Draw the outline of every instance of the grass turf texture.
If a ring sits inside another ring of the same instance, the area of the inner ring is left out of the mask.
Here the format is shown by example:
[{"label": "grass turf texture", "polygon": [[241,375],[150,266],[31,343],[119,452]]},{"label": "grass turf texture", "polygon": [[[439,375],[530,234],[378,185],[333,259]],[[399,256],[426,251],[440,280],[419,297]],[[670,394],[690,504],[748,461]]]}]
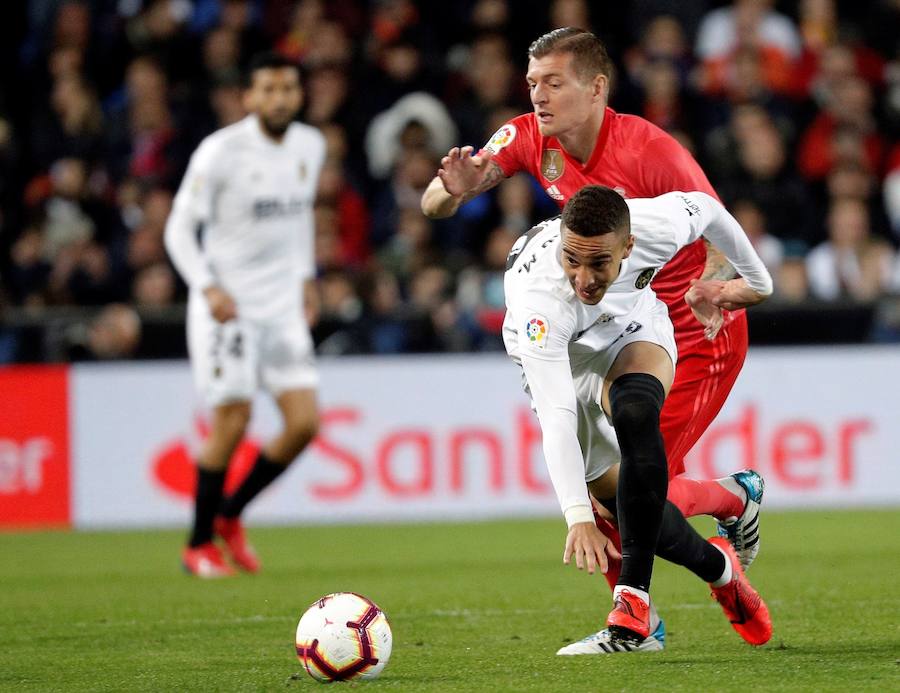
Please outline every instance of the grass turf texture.
[{"label": "grass turf texture", "polygon": [[[216,582],[200,581],[180,574],[177,563],[183,532],[0,534],[0,691],[266,691],[319,690],[295,658],[292,638],[298,617],[313,600],[331,591],[354,590],[373,598],[387,613],[394,631],[394,654],[382,677],[376,681],[333,685],[375,690],[432,691],[505,691],[688,690],[692,691],[801,690],[898,690],[900,686],[900,511],[764,514],[762,552],[749,575],[770,605],[775,627],[773,639],[765,648],[750,648],[734,633],[702,583],[685,571],[659,561],[653,591],[669,629],[668,649],[662,653],[569,658],[555,657],[556,648],[595,630],[611,606],[604,580],[560,565],[564,534],[559,521],[524,521],[445,525],[278,528],[250,530],[264,563],[264,573]],[[703,532],[712,534],[712,523],[698,522]]]}]

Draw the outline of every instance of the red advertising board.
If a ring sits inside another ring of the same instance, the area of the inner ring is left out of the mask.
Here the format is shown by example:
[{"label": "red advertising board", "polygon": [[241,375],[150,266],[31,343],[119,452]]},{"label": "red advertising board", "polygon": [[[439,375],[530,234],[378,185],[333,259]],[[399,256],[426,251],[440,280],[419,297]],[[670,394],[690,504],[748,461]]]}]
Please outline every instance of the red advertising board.
[{"label": "red advertising board", "polygon": [[71,522],[70,493],[70,468],[68,390],[68,367],[21,367],[0,369],[0,527],[69,526]]}]

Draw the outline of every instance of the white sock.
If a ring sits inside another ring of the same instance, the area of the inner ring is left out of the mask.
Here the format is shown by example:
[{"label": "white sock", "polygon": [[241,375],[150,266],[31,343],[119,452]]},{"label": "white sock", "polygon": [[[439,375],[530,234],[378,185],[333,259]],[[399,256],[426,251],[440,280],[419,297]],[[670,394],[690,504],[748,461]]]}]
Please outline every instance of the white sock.
[{"label": "white sock", "polygon": [[715,548],[721,552],[725,559],[725,568],[722,577],[710,584],[714,588],[722,587],[730,582],[733,577],[733,567],[730,558],[723,550],[716,546]]},{"label": "white sock", "polygon": [[660,618],[654,602],[650,601],[650,625],[649,629],[651,634],[658,628],[661,620]]},{"label": "white sock", "polygon": [[639,597],[645,604],[650,605],[650,596],[648,592],[630,586],[622,585],[616,585],[613,594],[614,600],[623,591],[627,591]]}]

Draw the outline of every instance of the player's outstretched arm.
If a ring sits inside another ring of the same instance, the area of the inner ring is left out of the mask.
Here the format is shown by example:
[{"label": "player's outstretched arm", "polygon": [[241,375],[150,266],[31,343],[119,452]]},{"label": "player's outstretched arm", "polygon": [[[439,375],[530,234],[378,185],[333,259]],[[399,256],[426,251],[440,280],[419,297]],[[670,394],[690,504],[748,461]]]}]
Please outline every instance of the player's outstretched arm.
[{"label": "player's outstretched arm", "polygon": [[426,216],[433,219],[446,218],[454,215],[461,205],[497,185],[505,176],[500,166],[491,161],[492,154],[488,151],[473,156],[474,147],[469,146],[461,148],[452,148],[441,161],[441,167],[423,195],[421,202],[421,209]]}]

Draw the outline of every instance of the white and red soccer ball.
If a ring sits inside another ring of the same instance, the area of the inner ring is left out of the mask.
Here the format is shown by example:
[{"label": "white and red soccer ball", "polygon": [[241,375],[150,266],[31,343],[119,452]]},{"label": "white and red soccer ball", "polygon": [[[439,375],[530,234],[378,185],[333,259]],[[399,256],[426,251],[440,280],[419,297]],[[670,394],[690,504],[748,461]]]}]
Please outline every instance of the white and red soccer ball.
[{"label": "white and red soccer ball", "polygon": [[297,656],[311,677],[323,682],[357,679],[372,679],[378,676],[387,664],[392,651],[392,632],[384,612],[373,602],[358,594],[350,592],[339,592],[324,596],[312,604],[302,616],[297,627],[295,640]]}]

